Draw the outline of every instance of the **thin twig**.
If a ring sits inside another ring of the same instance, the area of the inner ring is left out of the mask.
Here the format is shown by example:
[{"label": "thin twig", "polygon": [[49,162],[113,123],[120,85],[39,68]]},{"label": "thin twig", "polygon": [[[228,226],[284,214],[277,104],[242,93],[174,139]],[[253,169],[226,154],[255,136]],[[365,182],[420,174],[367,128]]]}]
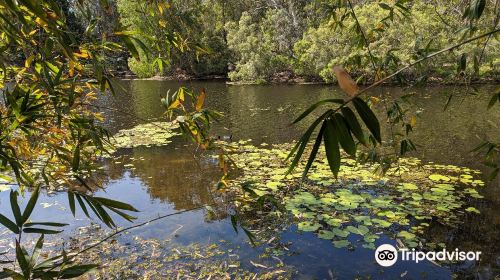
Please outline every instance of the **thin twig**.
[{"label": "thin twig", "polygon": [[218,203],[212,203],[210,204],[206,204],[188,209],[187,209],[172,213],[163,215],[149,220],[142,223],[127,227],[116,231],[97,242],[79,251],[70,257],[74,258],[79,255],[96,247],[110,239],[126,231],[144,226],[156,221],[169,217],[193,211],[202,209],[207,207],[208,206],[213,206],[217,204]]},{"label": "thin twig", "polygon": [[364,41],[370,57],[370,60],[375,71],[378,69],[375,62],[375,58],[372,53],[370,48],[368,40],[364,31],[360,23],[359,22],[354,10],[353,6],[350,0],[348,0],[349,5],[351,10],[351,12],[355,20],[357,26],[361,34]]}]

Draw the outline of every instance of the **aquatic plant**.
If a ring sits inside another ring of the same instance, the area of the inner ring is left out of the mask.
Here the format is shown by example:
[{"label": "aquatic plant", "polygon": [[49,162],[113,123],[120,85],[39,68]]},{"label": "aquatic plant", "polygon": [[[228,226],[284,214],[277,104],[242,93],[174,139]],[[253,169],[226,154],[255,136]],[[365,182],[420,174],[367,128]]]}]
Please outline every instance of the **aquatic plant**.
[{"label": "aquatic plant", "polygon": [[144,146],[148,147],[165,145],[171,142],[170,138],[180,134],[174,131],[178,126],[170,122],[153,122],[151,123],[141,124],[129,129],[123,129],[114,135],[111,142],[115,148],[131,148],[140,146]]},{"label": "aquatic plant", "polygon": [[[343,158],[337,180],[333,178],[323,149],[319,149],[317,158],[311,166],[309,174],[303,183],[301,179],[303,174],[299,172],[293,172],[287,175],[287,166],[285,162],[290,144],[274,145],[268,148],[251,146],[247,141],[239,141],[238,146],[240,151],[231,156],[242,173],[230,183],[230,189],[240,197],[236,207],[243,212],[263,211],[254,204],[262,197],[270,196],[283,203],[287,213],[292,215],[299,231],[316,233],[319,238],[332,240],[334,246],[341,248],[346,247],[354,248],[359,245],[374,250],[376,241],[382,233],[399,239],[403,245],[410,247],[425,246],[425,239],[420,236],[433,223],[439,223],[451,227],[459,226],[462,216],[469,213],[480,214],[479,210],[468,204],[470,200],[482,198],[477,189],[484,186],[484,182],[478,179],[479,171],[451,165],[424,163],[415,158],[402,158],[398,161],[397,166],[389,169],[383,177],[372,172],[377,167],[372,164],[361,164],[350,158]],[[275,209],[267,213],[276,216]],[[254,215],[263,219],[262,215]],[[244,183],[246,188],[240,188]]]}]

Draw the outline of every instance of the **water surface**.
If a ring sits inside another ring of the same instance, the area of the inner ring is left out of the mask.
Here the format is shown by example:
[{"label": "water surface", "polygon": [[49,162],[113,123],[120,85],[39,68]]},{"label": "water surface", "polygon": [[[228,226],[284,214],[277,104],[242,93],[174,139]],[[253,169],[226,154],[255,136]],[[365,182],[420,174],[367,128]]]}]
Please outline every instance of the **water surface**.
[{"label": "water surface", "polygon": [[[201,82],[181,83],[166,81],[122,81],[124,91],[115,96],[107,95],[97,100],[107,119],[106,125],[112,133],[139,124],[161,119],[164,111],[159,99],[180,86],[189,86],[196,90],[207,88],[207,106],[223,112],[225,116],[215,128],[214,133],[221,136],[232,136],[232,140],[251,139],[253,144],[290,142],[298,138],[313,118],[308,118],[298,125],[290,126],[291,121],[314,102],[327,98],[344,97],[338,88],[332,86],[309,85],[230,86],[220,82]],[[407,278],[445,279],[454,276],[472,278],[490,279],[500,274],[500,214],[499,177],[480,192],[486,197],[478,206],[482,215],[467,215],[461,228],[431,227],[424,237],[445,242],[448,248],[482,251],[484,259],[478,264],[469,262],[441,267],[425,261],[415,266],[400,262],[388,269],[383,269],[374,262],[373,251],[362,248],[351,250],[335,248],[330,241],[318,239],[314,234],[297,232],[294,226],[282,233],[282,242],[291,244],[292,256],[284,256],[283,261],[297,270],[296,279],[330,279],[330,275],[344,279],[358,276],[387,279],[400,278],[404,272]],[[105,187],[98,195],[112,197],[132,204],[141,211],[138,215],[138,223],[160,215],[214,203],[217,198],[211,189],[221,176],[215,163],[209,159],[197,156],[182,138],[177,137],[173,143],[163,147],[142,147],[120,150],[112,160],[105,160],[103,174],[99,176]],[[409,94],[411,104],[404,105],[410,115],[418,114],[417,125],[412,137],[419,149],[410,155],[428,162],[458,165],[489,172],[469,151],[484,140],[500,140],[500,107],[486,110],[492,86],[482,86],[478,92],[462,87],[437,87],[404,89],[390,87],[380,88],[373,92],[374,96],[390,99]],[[252,248],[244,235],[235,233],[227,216],[223,214],[216,219],[207,219],[205,210],[201,209],[170,217],[134,230],[127,236],[120,237],[123,242],[131,242],[130,235],[139,235],[146,238],[168,239],[175,232],[174,242],[183,245],[193,243],[208,244],[223,239],[228,241],[225,246],[237,248],[243,266],[252,269],[249,261],[261,254],[263,248]],[[66,197],[53,193],[42,195],[39,208],[34,217],[39,220],[57,217],[59,221],[71,221],[70,232],[90,222],[79,212],[76,221],[71,217]],[[8,214],[8,193],[3,191],[0,195],[0,210]],[[396,242],[386,237],[377,240],[376,245]],[[381,103],[376,109],[380,118],[384,121],[384,110]],[[447,109],[443,109],[451,93],[453,97]],[[130,224],[125,221],[117,220],[122,227]],[[135,167],[125,167],[132,162]],[[385,136],[388,128],[384,123]]]}]

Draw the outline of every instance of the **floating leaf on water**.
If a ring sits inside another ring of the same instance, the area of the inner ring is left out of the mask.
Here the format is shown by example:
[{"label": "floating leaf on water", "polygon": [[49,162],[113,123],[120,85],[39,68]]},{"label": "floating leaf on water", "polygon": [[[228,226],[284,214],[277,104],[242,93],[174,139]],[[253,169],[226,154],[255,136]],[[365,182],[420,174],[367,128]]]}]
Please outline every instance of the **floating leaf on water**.
[{"label": "floating leaf on water", "polygon": [[480,211],[474,207],[469,207],[465,209],[465,211],[474,213],[479,214],[480,214]]},{"label": "floating leaf on water", "polygon": [[374,243],[366,243],[368,244],[364,244],[361,246],[367,249],[375,250],[376,248]]},{"label": "floating leaf on water", "polygon": [[332,231],[320,230],[318,234],[318,237],[322,239],[332,239],[336,236],[335,235]]},{"label": "floating leaf on water", "polygon": [[351,243],[347,240],[341,240],[337,241],[333,241],[334,246],[337,248],[343,248],[348,247]]},{"label": "floating leaf on water", "polygon": [[370,216],[354,216],[354,220],[361,223],[362,222],[364,224],[369,226],[373,224],[371,220]]},{"label": "floating leaf on water", "polygon": [[446,176],[439,174],[433,174],[429,176],[429,178],[430,180],[438,182],[441,181],[447,182],[450,181],[450,178]]},{"label": "floating leaf on water", "polygon": [[331,230],[336,236],[345,238],[346,237],[350,234],[350,232],[346,230],[343,230],[339,228],[334,228]]},{"label": "floating leaf on water", "polygon": [[403,189],[408,190],[417,190],[418,188],[415,184],[411,183],[402,183],[401,185]]},{"label": "floating leaf on water", "polygon": [[390,218],[395,218],[396,216],[396,215],[393,211],[387,210],[389,211],[384,211],[377,213],[377,215],[382,216],[384,216]]},{"label": "floating leaf on water", "polygon": [[377,239],[379,238],[379,236],[375,234],[368,234],[370,235],[365,235],[364,237],[364,241],[368,243],[372,243],[373,242]]},{"label": "floating leaf on water", "polygon": [[178,133],[173,131],[178,126],[168,122],[152,122],[154,123],[141,124],[134,127],[130,129],[124,129],[119,131],[111,140],[113,144],[116,148],[131,148],[141,146],[150,146],[148,145],[158,146],[165,145],[171,142],[169,139],[174,136],[179,135]]},{"label": "floating leaf on water", "polygon": [[[255,181],[268,194],[283,198],[285,208],[297,218],[299,231],[315,231],[320,238],[332,239],[332,234],[336,238],[346,239],[351,233],[363,236],[366,247],[370,249],[378,234],[389,234],[400,231],[400,236],[406,246],[417,246],[420,241],[417,236],[424,233],[429,226],[428,221],[436,219],[440,223],[453,226],[459,223],[468,197],[482,197],[473,187],[476,171],[450,165],[422,164],[420,160],[412,158],[404,158],[400,160],[401,170],[407,173],[402,178],[395,169],[382,177],[372,173],[373,166],[369,164],[362,164],[343,158],[338,180],[334,180],[323,148],[319,149],[306,181],[301,181],[302,172],[294,172],[285,177],[287,166],[283,161],[291,145],[286,144],[271,145],[267,149],[246,145],[240,148],[246,151],[233,156],[237,164],[243,166],[243,175],[236,182]],[[249,163],[255,161],[261,162],[263,166],[255,166]],[[465,188],[461,179],[470,181]],[[305,163],[298,163],[297,168],[303,167]],[[252,206],[244,209],[252,210]]]},{"label": "floating leaf on water", "polygon": [[366,226],[362,225],[357,226],[359,227],[349,226],[346,229],[352,233],[355,234],[361,235],[363,236],[369,232],[369,230]]},{"label": "floating leaf on water", "polygon": [[298,223],[298,229],[302,231],[309,232],[318,230],[321,226],[319,223],[305,222],[300,222],[302,223]]},{"label": "floating leaf on water", "polygon": [[372,218],[372,222],[380,226],[381,227],[389,227],[393,224],[392,223],[385,220],[379,219],[374,218],[373,220]]}]

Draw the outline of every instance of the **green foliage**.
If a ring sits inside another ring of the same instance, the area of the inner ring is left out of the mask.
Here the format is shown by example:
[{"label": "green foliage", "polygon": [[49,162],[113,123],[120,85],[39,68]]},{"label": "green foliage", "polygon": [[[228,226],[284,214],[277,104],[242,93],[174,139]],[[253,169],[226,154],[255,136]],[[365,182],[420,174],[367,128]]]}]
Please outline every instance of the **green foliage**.
[{"label": "green foliage", "polygon": [[[463,31],[457,34],[463,24],[462,15],[451,9],[453,5],[460,5],[454,1],[450,2],[446,5],[436,7],[426,1],[413,1],[411,5],[405,4],[407,8],[393,7],[383,4],[373,3],[355,6],[354,10],[360,25],[363,29],[369,44],[370,51],[376,61],[375,69],[369,52],[360,38],[355,19],[351,16],[343,16],[350,11],[348,7],[337,9],[332,17],[305,32],[303,38],[295,44],[294,51],[297,58],[294,65],[297,73],[310,76],[321,76],[323,80],[331,82],[335,80],[330,68],[335,65],[342,65],[348,69],[357,76],[364,76],[369,80],[389,74],[406,63],[418,59],[435,50],[441,49],[449,45],[453,41],[458,42],[464,35]],[[456,72],[454,64],[455,57],[461,57],[461,54],[451,53],[429,61],[404,75],[414,81],[424,76],[432,76],[446,78],[455,76]],[[481,66],[477,66],[477,74],[483,77],[498,75],[498,55],[500,46],[497,40],[492,40],[486,45]],[[494,13],[494,5],[489,5],[480,21],[473,27],[476,33],[489,31],[492,27],[490,23]],[[462,53],[468,53],[478,59],[483,50],[483,44],[473,44],[462,49]],[[475,71],[472,63],[466,64],[462,58],[461,66],[470,75]]]},{"label": "green foliage", "polygon": [[285,18],[282,10],[270,10],[266,14],[262,22],[255,22],[249,13],[244,12],[238,22],[230,22],[225,26],[228,32],[227,39],[229,49],[234,52],[237,60],[235,67],[228,75],[231,80],[236,81],[249,81],[268,80],[272,74],[289,69],[290,49],[286,48],[290,45],[283,38],[290,39],[290,34],[286,32],[291,30],[283,30],[282,27],[287,26],[291,24],[283,21]]},{"label": "green foliage", "polygon": [[168,3],[158,2],[151,3],[143,1],[132,1],[118,0],[117,5],[120,16],[120,22],[128,30],[135,30],[140,32],[140,38],[150,50],[149,57],[141,53],[140,60],[129,59],[128,64],[131,71],[141,78],[147,77],[176,74],[178,70],[187,71],[188,74],[197,76],[202,75],[225,74],[229,56],[222,32],[222,24],[217,19],[220,12],[210,2],[198,1],[172,1]]},{"label": "green foliage", "polygon": [[[321,116],[316,119],[288,155],[287,159],[293,157],[289,172],[291,172],[298,164],[303,154],[311,136],[319,123],[324,122],[318,134],[314,145],[309,156],[308,162],[305,168],[303,177],[305,177],[316,157],[321,140],[323,136],[327,160],[334,175],[336,178],[340,169],[341,159],[340,147],[348,154],[352,156],[356,156],[357,146],[353,139],[357,137],[359,142],[364,144],[366,143],[365,136],[362,130],[357,117],[349,107],[345,107],[343,100],[334,99],[332,100],[323,100],[313,105],[302,114],[294,123],[298,122],[314,111],[319,105],[331,102],[340,104],[336,109],[329,109]],[[377,118],[365,101],[358,97],[352,100],[357,113],[371,133],[371,137],[376,141],[370,141],[375,145],[382,142],[379,122]]]},{"label": "green foliage", "polygon": [[134,58],[129,58],[128,61],[128,66],[130,70],[131,71],[139,78],[146,78],[156,76],[154,75],[159,74],[153,65],[152,62],[145,58],[138,60]]},{"label": "green foliage", "polygon": [[[19,191],[10,191],[10,202],[13,220],[1,213],[0,222],[16,235],[16,255],[18,271],[4,268],[0,275],[4,278],[9,277],[16,279],[64,279],[77,277],[98,266],[95,265],[70,265],[73,261],[65,253],[37,264],[39,254],[43,244],[43,234],[59,234],[64,224],[51,221],[43,222],[31,221],[30,217],[34,210],[41,188],[57,188],[67,190],[80,185],[92,191],[86,182],[92,171],[96,157],[106,152],[106,147],[109,143],[108,132],[96,124],[103,118],[89,107],[97,94],[114,92],[110,74],[106,68],[104,55],[114,52],[130,51],[132,55],[138,58],[139,50],[144,51],[144,45],[131,33],[114,32],[108,35],[113,41],[104,36],[96,38],[91,31],[94,26],[88,26],[85,33],[75,39],[76,26],[68,27],[66,16],[71,14],[67,6],[59,7],[54,1],[16,1],[7,0],[1,1],[0,18],[1,25],[0,84],[2,99],[0,106],[0,171],[3,179],[16,184],[21,192],[30,187],[33,194],[22,212],[17,201]],[[113,211],[129,221],[133,218],[122,211],[136,211],[133,207],[125,203],[75,192],[75,196],[86,201],[98,218],[111,227],[116,226],[104,208]],[[23,249],[22,234],[42,234],[31,256]],[[87,213],[83,202],[80,207]],[[75,211],[74,202],[71,208]]]}]

